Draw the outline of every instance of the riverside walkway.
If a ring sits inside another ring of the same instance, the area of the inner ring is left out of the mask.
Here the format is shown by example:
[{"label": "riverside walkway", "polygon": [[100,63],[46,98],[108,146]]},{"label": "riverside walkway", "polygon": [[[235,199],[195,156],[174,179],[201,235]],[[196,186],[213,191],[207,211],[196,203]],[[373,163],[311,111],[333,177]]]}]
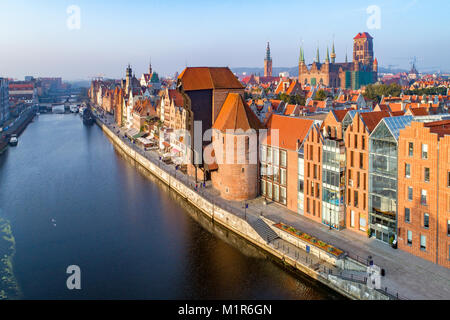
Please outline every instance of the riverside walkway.
[{"label": "riverside walkway", "polygon": [[[329,227],[310,220],[297,213],[292,212],[275,203],[264,204],[264,198],[258,198],[247,202],[248,208],[244,208],[244,203],[224,200],[219,196],[219,192],[212,187],[211,183],[207,182],[204,188],[192,178],[175,169],[174,165],[168,165],[161,161],[159,153],[152,151],[145,151],[125,138],[125,131],[116,125],[112,116],[107,114],[98,118],[105,124],[125,142],[148,159],[162,168],[215,204],[232,213],[248,221],[256,221],[261,215],[266,218],[276,223],[281,222],[294,227],[332,245],[345,251],[351,259],[366,263],[371,255],[374,264],[385,270],[386,274],[381,279],[381,289],[386,290],[390,295],[410,299],[431,299],[446,300],[450,299],[450,270],[402,251],[393,249],[380,241],[355,234],[348,230],[338,231],[329,229]],[[270,243],[271,246],[303,264],[313,267],[324,273],[340,273],[341,271],[327,263],[309,255],[304,251],[281,239],[276,239]],[[355,273],[355,278],[362,279],[363,275]],[[353,279],[353,274],[349,273],[345,277]]]}]

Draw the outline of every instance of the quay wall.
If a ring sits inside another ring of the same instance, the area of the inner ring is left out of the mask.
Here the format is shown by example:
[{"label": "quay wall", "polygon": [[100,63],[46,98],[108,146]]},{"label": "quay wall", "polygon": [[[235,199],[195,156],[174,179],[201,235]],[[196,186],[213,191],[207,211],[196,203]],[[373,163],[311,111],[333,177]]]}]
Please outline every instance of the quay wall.
[{"label": "quay wall", "polygon": [[[298,261],[268,245],[266,241],[261,237],[247,221],[234,214],[215,205],[201,195],[190,188],[160,167],[156,165],[124,142],[103,123],[96,118],[96,123],[100,126],[106,135],[124,152],[138,163],[145,168],[175,191],[187,201],[192,204],[201,211],[214,222],[219,224],[237,234],[278,259],[287,267],[295,271],[299,271],[318,281],[344,296],[350,299],[356,300],[363,299],[372,300],[388,299],[388,297],[383,295],[375,290],[370,289],[363,284],[354,283],[313,269],[308,265]],[[339,260],[333,261],[319,252],[313,251],[312,253],[323,259],[339,266]],[[262,218],[267,221],[271,221],[264,218]]]}]

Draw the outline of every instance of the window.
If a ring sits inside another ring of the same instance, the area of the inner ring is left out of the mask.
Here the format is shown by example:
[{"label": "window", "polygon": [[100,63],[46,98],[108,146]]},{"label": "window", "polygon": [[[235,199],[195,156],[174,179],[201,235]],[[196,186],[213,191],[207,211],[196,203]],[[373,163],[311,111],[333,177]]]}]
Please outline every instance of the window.
[{"label": "window", "polygon": [[350,168],[348,171],[348,182],[349,180],[348,184],[350,185],[351,183],[350,182],[352,179],[352,173]]},{"label": "window", "polygon": [[447,187],[450,187],[450,170],[447,174]]},{"label": "window", "polygon": [[286,188],[282,187],[280,189],[280,202],[284,205],[286,205],[287,201],[286,203]]},{"label": "window", "polygon": [[365,136],[362,136],[362,149],[365,150]]},{"label": "window", "polygon": [[261,191],[262,195],[266,195],[266,183],[265,181],[261,181]]},{"label": "window", "polygon": [[420,241],[420,249],[425,251],[426,249],[426,236],[422,235],[421,234]]},{"label": "window", "polygon": [[272,163],[272,150],[269,146],[267,149],[267,161],[268,163]]},{"label": "window", "polygon": [[447,223],[447,235],[450,236],[450,220],[448,220]]},{"label": "window", "polygon": [[355,152],[351,151],[351,160],[350,158],[351,162],[351,167],[354,167],[354,153]]},{"label": "window", "polygon": [[413,157],[413,151],[414,147],[412,142],[409,142],[408,153],[409,157]]},{"label": "window", "polygon": [[277,166],[279,165],[279,150],[277,149],[273,149],[273,164]]},{"label": "window", "polygon": [[355,214],[353,210],[351,212],[351,227],[352,227],[356,226],[354,224]]},{"label": "window", "polygon": [[411,201],[413,200],[413,189],[412,187],[408,187],[408,200]]},{"label": "window", "polygon": [[265,146],[262,146],[261,150],[262,162],[266,162],[267,158],[267,151]]},{"label": "window", "polygon": [[366,190],[366,173],[363,173],[363,189]]},{"label": "window", "polygon": [[314,196],[314,184],[315,183],[311,182],[311,194],[310,192],[311,196]]},{"label": "window", "polygon": [[315,163],[313,166],[313,175],[314,179],[317,179],[317,166]]},{"label": "window", "polygon": [[424,181],[426,182],[430,182],[430,168],[424,168]]},{"label": "window", "polygon": [[422,144],[422,159],[428,159],[428,145],[426,144]]},{"label": "window", "polygon": [[358,137],[355,133],[354,138],[354,148],[357,149],[358,147]]},{"label": "window", "polygon": [[349,188],[347,193],[348,197],[348,205],[351,205],[351,192]]},{"label": "window", "polygon": [[408,229],[407,234],[407,243],[408,245],[412,245],[412,231],[409,231]]},{"label": "window", "polygon": [[320,198],[320,192],[319,185],[320,184],[316,183],[316,197],[319,198]]},{"label": "window", "polygon": [[427,192],[426,190],[422,190],[421,193],[421,204],[423,205],[427,205]]},{"label": "window", "polygon": [[310,213],[310,200],[311,199],[307,198],[307,204],[306,202],[307,206],[307,213]]},{"label": "window", "polygon": [[286,169],[280,169],[280,184],[282,185],[286,185]]},{"label": "window", "polygon": [[304,182],[303,180],[299,180],[298,183],[299,192],[302,193],[304,193]]},{"label": "window", "polygon": [[283,167],[286,167],[286,151],[281,151],[281,161],[280,165]]},{"label": "window", "polygon": [[273,185],[273,190],[274,196],[273,198],[275,202],[279,202],[279,186],[276,184]]},{"label": "window", "polygon": [[411,170],[410,164],[406,163],[405,164],[405,176],[406,178],[410,178]]},{"label": "window", "polygon": [[360,185],[360,172],[357,172],[357,186],[359,189]]},{"label": "window", "polygon": [[410,208],[405,208],[405,221],[406,223],[410,223],[411,222],[410,217]]},{"label": "window", "polygon": [[425,213],[424,216],[424,226],[425,228],[429,228],[429,214]]},{"label": "window", "polygon": [[354,207],[356,207],[357,209],[358,205],[358,191],[354,191]]}]

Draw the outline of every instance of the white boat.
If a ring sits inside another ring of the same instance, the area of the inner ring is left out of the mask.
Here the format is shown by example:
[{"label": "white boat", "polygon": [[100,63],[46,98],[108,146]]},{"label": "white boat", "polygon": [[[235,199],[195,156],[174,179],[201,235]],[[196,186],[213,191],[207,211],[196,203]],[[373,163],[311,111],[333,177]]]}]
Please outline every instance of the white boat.
[{"label": "white boat", "polygon": [[52,112],[55,113],[65,113],[65,109],[64,105],[57,105],[52,107]]},{"label": "white boat", "polygon": [[77,105],[71,105],[70,108],[70,112],[73,113],[77,113],[79,111]]},{"label": "white boat", "polygon": [[86,109],[86,107],[80,107],[79,110],[79,115],[80,113],[81,117]]}]

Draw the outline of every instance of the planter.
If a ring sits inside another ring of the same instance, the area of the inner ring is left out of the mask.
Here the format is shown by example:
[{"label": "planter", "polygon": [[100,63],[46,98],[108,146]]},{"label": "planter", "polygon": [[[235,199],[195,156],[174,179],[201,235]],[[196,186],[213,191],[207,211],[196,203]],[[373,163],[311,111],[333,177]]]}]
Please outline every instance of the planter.
[{"label": "planter", "polygon": [[294,228],[290,226],[288,226],[282,223],[278,223],[278,224],[273,225],[279,229],[288,233],[295,237],[308,243],[315,247],[316,247],[336,257],[338,257],[343,254],[343,251],[329,244],[311,236],[310,235],[297,230]]}]

